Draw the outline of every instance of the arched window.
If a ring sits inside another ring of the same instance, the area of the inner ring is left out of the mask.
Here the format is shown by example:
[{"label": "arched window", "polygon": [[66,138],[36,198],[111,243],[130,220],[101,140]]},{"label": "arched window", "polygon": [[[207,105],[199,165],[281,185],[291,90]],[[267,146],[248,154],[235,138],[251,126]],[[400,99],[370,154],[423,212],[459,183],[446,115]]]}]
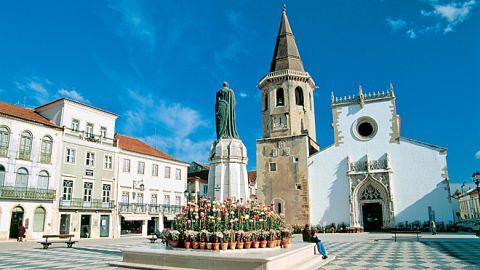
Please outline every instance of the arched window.
[{"label": "arched window", "polygon": [[269,101],[268,96],[268,92],[265,92],[264,95],[264,111],[268,110],[269,105],[268,102]]},{"label": "arched window", "polygon": [[15,187],[17,187],[26,188],[28,184],[28,171],[27,169],[22,167],[17,170],[16,178],[15,183]]},{"label": "arched window", "polygon": [[34,212],[33,231],[34,232],[42,232],[44,231],[45,217],[46,212],[44,208],[42,207],[37,207]]},{"label": "arched window", "polygon": [[5,174],[5,168],[4,166],[0,164],[0,186],[4,186]]},{"label": "arched window", "polygon": [[276,90],[276,106],[284,106],[285,102],[284,97],[284,90],[281,88],[280,88]]},{"label": "arched window", "polygon": [[8,150],[10,133],[9,129],[5,126],[0,126],[0,156],[3,157],[7,157],[8,153]]},{"label": "arched window", "polygon": [[39,172],[38,178],[37,185],[39,189],[48,189],[49,181],[49,173],[47,171],[43,170]]},{"label": "arched window", "polygon": [[31,132],[27,131],[23,131],[20,138],[20,142],[19,149],[18,158],[24,160],[30,160],[31,151],[32,143],[32,136]]},{"label": "arched window", "polygon": [[304,106],[304,102],[303,91],[301,87],[296,87],[295,91],[295,95],[296,105],[303,106]]},{"label": "arched window", "polygon": [[49,136],[44,136],[42,139],[40,155],[40,162],[43,163],[49,163],[51,162],[52,146],[52,138]]},{"label": "arched window", "polygon": [[279,201],[279,203],[277,203],[277,208],[276,209],[278,214],[281,214],[282,212],[282,205]]}]

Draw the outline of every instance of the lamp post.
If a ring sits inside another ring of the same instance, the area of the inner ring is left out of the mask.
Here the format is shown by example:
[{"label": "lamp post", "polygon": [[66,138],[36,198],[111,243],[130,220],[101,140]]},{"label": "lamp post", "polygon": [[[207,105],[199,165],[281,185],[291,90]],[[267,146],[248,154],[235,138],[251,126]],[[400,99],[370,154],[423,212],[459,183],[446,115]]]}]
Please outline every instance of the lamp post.
[{"label": "lamp post", "polygon": [[476,206],[477,214],[477,218],[479,214],[478,207],[480,207],[480,173],[477,169],[477,171],[473,173],[471,177],[476,186],[477,192],[477,196],[479,203],[477,208]]},{"label": "lamp post", "polygon": [[191,194],[189,190],[185,190],[184,193],[184,195],[188,203],[191,199]]}]

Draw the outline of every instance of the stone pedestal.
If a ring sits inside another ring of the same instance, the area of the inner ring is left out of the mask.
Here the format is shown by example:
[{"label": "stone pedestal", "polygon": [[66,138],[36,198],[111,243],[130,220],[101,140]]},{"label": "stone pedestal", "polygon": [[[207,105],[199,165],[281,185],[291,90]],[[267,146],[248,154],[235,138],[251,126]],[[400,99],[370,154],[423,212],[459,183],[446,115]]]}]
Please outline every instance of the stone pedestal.
[{"label": "stone pedestal", "polygon": [[210,168],[208,180],[208,193],[212,198],[215,196],[217,200],[223,200],[229,198],[242,198],[246,199],[249,195],[248,190],[248,178],[246,166],[247,162],[247,153],[246,148],[242,141],[238,139],[221,139],[220,141],[213,145],[210,154]]}]

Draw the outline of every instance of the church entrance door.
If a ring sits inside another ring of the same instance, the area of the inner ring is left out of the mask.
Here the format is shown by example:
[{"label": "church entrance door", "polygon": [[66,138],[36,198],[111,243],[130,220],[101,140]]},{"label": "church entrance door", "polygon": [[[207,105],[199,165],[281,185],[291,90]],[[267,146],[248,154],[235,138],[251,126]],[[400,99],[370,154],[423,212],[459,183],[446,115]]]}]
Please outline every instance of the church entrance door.
[{"label": "church entrance door", "polygon": [[362,206],[364,231],[380,231],[383,224],[383,220],[382,205],[379,203],[364,203]]}]

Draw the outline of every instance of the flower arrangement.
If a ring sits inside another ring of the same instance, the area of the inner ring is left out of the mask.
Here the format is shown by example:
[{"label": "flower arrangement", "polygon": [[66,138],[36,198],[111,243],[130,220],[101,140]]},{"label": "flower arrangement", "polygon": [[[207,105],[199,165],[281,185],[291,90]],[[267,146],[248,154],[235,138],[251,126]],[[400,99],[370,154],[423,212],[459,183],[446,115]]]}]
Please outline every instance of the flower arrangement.
[{"label": "flower arrangement", "polygon": [[[223,201],[216,201],[215,198],[201,198],[196,204],[194,200],[182,207],[181,213],[177,214],[175,221],[175,230],[168,231],[165,235],[167,239],[179,238],[185,242],[199,242],[201,247],[201,243],[228,243],[259,242],[263,240],[277,240],[286,237],[291,237],[291,232],[287,232],[284,222],[284,216],[276,213],[273,209],[273,205],[264,205],[257,202],[255,194],[246,200],[242,199],[227,199]],[[231,248],[235,245],[228,246]]]}]

